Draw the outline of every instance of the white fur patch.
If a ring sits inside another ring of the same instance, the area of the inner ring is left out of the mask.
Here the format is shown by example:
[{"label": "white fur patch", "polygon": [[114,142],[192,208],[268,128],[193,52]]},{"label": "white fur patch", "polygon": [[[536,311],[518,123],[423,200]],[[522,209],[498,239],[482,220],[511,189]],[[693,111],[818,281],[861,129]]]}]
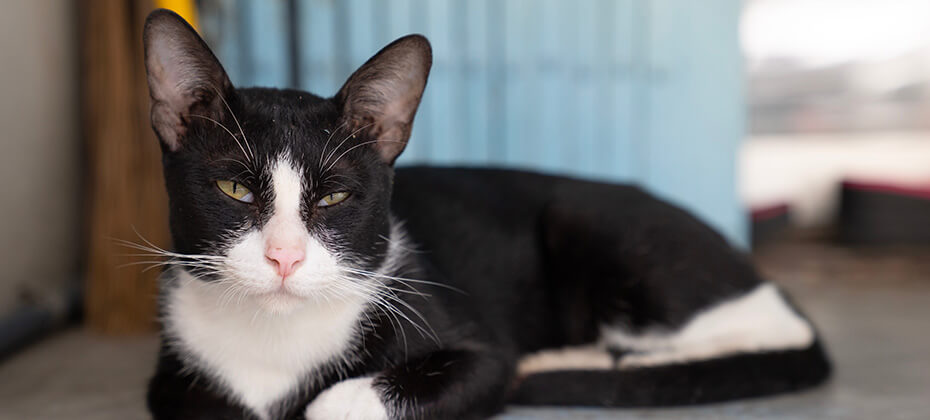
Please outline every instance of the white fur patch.
[{"label": "white fur patch", "polygon": [[198,280],[179,269],[179,285],[171,290],[167,300],[165,327],[173,345],[181,348],[180,354],[195,356],[187,361],[204,369],[228,387],[233,396],[264,419],[272,405],[295,389],[301,379],[325,363],[344,358],[357,332],[359,319],[366,304],[365,299],[322,301],[301,305],[286,315],[267,314],[260,302],[250,299],[239,301],[223,302],[224,287]]},{"label": "white fur patch", "polygon": [[601,342],[598,346],[576,347],[543,351],[526,356],[520,361],[519,370],[521,374],[545,371],[573,369],[609,369],[613,367],[613,360],[605,348],[609,345],[636,352],[621,357],[619,368],[658,365],[708,359],[740,353],[807,348],[814,342],[814,332],[810,325],[790,308],[772,284],[765,283],[745,295],[719,304],[698,314],[677,331],[656,331],[637,334],[632,334],[620,328],[605,326],[601,332]]},{"label": "white fur patch", "polygon": [[373,387],[373,379],[369,377],[346,380],[338,383],[323,392],[313,400],[307,408],[305,415],[307,420],[388,420],[388,411],[381,399],[381,393]]},{"label": "white fur patch", "polygon": [[616,328],[603,328],[602,333],[606,343],[645,353],[632,355],[623,358],[623,366],[636,365],[650,365],[704,359],[737,353],[806,348],[814,342],[814,332],[810,325],[788,306],[773,284],[765,283],[745,295],[722,303],[697,315],[678,331],[671,333],[653,332],[635,335]]},{"label": "white fur patch", "polygon": [[292,246],[301,245],[305,243],[308,235],[306,227],[302,219],[300,210],[303,187],[302,177],[299,169],[290,164],[287,159],[279,159],[275,165],[272,174],[272,184],[274,193],[273,212],[272,216],[262,230],[262,236],[265,241],[274,241]]}]

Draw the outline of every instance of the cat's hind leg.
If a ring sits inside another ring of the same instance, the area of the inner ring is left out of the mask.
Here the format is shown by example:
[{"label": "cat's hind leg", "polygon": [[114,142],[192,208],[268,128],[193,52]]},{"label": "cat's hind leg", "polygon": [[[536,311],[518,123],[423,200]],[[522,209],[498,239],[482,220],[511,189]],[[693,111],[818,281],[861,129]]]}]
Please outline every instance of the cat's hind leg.
[{"label": "cat's hind leg", "polygon": [[780,393],[805,388],[822,382],[829,374],[830,366],[810,324],[793,310],[771,284],[763,284],[750,293],[722,303],[699,314],[676,330],[655,330],[633,333],[619,325],[603,325],[599,339],[590,344],[542,351],[524,356],[518,364],[518,387],[511,400],[520,404],[638,406],[695,404]]},{"label": "cat's hind leg", "polygon": [[565,348],[544,350],[524,357],[519,364],[520,381],[512,400],[528,404],[586,404],[628,406],[692,404],[770,394],[805,388],[824,381],[831,369],[811,324],[789,303],[775,286],[760,279],[746,258],[714,232],[685,212],[634,190],[620,190],[621,200],[611,196],[614,190],[600,193],[601,201],[578,207],[579,199],[552,203],[544,219],[543,229],[554,308],[559,313]]},{"label": "cat's hind leg", "polygon": [[545,371],[572,369],[621,369],[679,363],[716,358],[741,353],[752,353],[806,348],[811,346],[816,338],[814,330],[807,321],[792,309],[773,285],[765,283],[745,295],[726,301],[700,312],[679,328],[671,330],[658,327],[634,333],[621,324],[601,324],[599,339],[595,343],[539,352],[525,357],[520,361],[519,370],[523,375]]}]

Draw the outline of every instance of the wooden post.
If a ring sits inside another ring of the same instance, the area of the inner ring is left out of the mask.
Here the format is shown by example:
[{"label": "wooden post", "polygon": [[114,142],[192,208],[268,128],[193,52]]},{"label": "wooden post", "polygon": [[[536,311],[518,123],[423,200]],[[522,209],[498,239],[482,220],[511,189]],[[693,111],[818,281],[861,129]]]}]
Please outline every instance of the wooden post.
[{"label": "wooden post", "polygon": [[80,9],[82,46],[82,112],[87,161],[87,209],[86,322],[93,328],[113,335],[150,331],[156,328],[156,302],[158,269],[143,271],[146,265],[125,265],[132,262],[155,261],[159,258],[128,257],[141,252],[117,244],[118,239],[141,243],[140,236],[163,248],[168,247],[167,200],[162,180],[160,150],[149,123],[149,98],[146,85],[141,36],[144,19],[152,7],[149,1],[89,0],[81,3]]}]

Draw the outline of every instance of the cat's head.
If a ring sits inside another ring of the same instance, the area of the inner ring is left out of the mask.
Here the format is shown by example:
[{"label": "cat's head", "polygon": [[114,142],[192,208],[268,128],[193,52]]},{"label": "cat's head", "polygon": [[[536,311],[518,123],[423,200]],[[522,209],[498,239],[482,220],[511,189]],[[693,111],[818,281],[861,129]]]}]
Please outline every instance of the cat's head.
[{"label": "cat's head", "polygon": [[380,267],[388,250],[393,164],[406,145],[431,66],[431,51],[428,41],[419,35],[406,36],[388,45],[353,73],[334,97],[325,98],[297,90],[236,89],[210,49],[184,20],[172,12],[162,10],[151,13],[144,29],[145,61],[152,104],[150,119],[162,146],[165,181],[170,200],[170,224],[176,252],[193,256],[179,261],[195,276],[218,287],[225,287],[246,299],[254,299],[273,312],[285,312],[317,298],[343,290],[348,282]]}]

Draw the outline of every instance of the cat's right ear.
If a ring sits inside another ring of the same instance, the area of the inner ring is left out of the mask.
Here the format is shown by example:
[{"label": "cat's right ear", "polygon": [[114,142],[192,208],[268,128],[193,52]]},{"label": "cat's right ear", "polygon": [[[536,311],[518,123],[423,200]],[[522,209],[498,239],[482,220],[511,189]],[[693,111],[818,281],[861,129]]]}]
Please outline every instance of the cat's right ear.
[{"label": "cat's right ear", "polygon": [[383,160],[391,166],[404,149],[410,136],[414,117],[425,88],[432,62],[432,54],[430,45],[426,38],[420,35],[408,35],[397,40],[385,47],[358,69],[345,83],[335,98],[342,106],[344,123],[350,132],[365,130],[367,134],[377,140],[372,144]]},{"label": "cat's right ear", "polygon": [[198,116],[220,121],[224,112],[223,100],[233,92],[232,85],[225,71],[210,49],[197,33],[183,18],[168,10],[161,9],[151,12],[146,20],[143,36],[147,77],[150,95],[152,100],[151,115],[152,126],[163,143],[172,151],[177,151],[182,145],[192,119]]}]

